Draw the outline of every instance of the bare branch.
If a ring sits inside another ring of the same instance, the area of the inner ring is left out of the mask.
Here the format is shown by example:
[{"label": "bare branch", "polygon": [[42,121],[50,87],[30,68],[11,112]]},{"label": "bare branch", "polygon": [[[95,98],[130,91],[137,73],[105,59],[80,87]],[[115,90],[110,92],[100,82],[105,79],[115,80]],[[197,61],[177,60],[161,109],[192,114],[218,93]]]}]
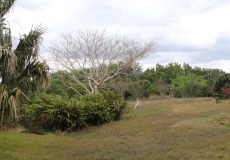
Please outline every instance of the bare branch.
[{"label": "bare branch", "polygon": [[[131,66],[142,58],[150,54],[152,50],[157,46],[154,40],[152,40],[146,43],[142,43],[134,40],[130,40],[123,37],[117,36],[119,35],[111,36],[107,35],[105,31],[100,32],[98,29],[95,30],[77,31],[73,34],[63,35],[60,42],[52,44],[50,51],[53,55],[53,59],[56,65],[58,70],[64,70],[69,73],[69,77],[73,79],[76,83],[82,86],[87,92],[91,93],[95,93],[101,84],[105,82],[119,74],[126,68]],[[78,71],[78,75],[73,75],[73,71]],[[89,83],[86,87],[85,83]]]}]

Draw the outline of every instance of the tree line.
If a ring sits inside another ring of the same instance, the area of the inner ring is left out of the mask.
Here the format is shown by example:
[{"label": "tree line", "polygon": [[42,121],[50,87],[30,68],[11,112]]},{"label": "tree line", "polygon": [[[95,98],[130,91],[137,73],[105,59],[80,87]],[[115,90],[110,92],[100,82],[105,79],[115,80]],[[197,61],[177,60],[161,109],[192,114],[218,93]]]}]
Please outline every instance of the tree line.
[{"label": "tree line", "polygon": [[[211,69],[207,68],[193,67],[186,63],[180,64],[175,62],[173,63],[169,63],[166,65],[156,64],[156,67],[149,68],[143,71],[140,65],[136,63],[122,71],[122,73],[116,76],[112,79],[102,85],[101,86],[101,90],[113,90],[119,94],[123,99],[134,98],[138,98],[138,99],[152,95],[158,95],[162,97],[168,96],[173,97],[179,98],[204,97],[212,96],[216,93],[220,93],[220,86],[225,88],[228,84],[220,81],[229,76],[229,74],[220,69]],[[47,93],[52,93],[61,95],[63,94],[67,94],[71,97],[74,93],[75,95],[74,90],[77,90],[84,94],[84,88],[79,86],[75,86],[75,89],[72,89],[64,86],[62,82],[59,77],[62,73],[65,82],[71,81],[68,77],[64,77],[66,71],[58,71],[51,74],[51,81],[50,86],[47,90]],[[79,71],[76,71],[76,75],[77,77]]]},{"label": "tree line", "polygon": [[165,66],[158,64],[157,64],[155,68],[149,69],[146,70],[143,74],[143,79],[145,79],[150,81],[152,85],[149,89],[152,93],[155,93],[161,96],[169,95],[173,97],[183,98],[186,97],[203,97],[212,96],[216,91],[216,83],[224,76],[229,74],[219,69],[211,69],[196,67],[192,67],[188,64],[184,63],[183,65],[176,63],[170,63]]}]

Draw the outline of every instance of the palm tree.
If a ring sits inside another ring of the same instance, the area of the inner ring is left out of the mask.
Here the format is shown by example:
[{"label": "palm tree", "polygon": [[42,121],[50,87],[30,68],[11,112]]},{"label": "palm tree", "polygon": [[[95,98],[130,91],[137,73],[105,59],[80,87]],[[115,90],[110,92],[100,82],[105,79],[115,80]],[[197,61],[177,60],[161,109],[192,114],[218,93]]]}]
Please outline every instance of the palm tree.
[{"label": "palm tree", "polygon": [[23,35],[19,40],[18,46],[13,49],[12,43],[11,32],[10,28],[6,25],[5,20],[5,16],[10,10],[16,0],[0,0],[0,125],[9,123],[17,120],[21,104],[26,100],[28,100],[28,93],[35,91],[40,87],[48,82],[48,67],[46,63],[38,60],[39,47],[39,43],[42,35],[46,30],[40,25],[32,29],[27,35]]}]

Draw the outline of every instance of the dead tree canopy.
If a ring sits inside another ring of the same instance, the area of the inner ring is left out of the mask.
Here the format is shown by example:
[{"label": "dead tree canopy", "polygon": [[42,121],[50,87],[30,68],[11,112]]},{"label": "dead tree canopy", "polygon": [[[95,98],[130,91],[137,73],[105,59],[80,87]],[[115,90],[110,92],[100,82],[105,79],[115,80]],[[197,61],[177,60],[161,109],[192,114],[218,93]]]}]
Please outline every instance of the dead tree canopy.
[{"label": "dead tree canopy", "polygon": [[[61,36],[60,41],[53,43],[50,48],[53,58],[57,70],[65,70],[66,75],[72,80],[66,81],[65,82],[63,78],[63,84],[67,87],[74,89],[74,86],[77,84],[84,88],[85,91],[91,93],[95,93],[99,92],[100,85],[119,74],[125,69],[142,58],[146,56],[151,53],[156,46],[155,40],[151,40],[147,42],[139,42],[135,40],[129,39],[123,36],[116,35],[112,36],[104,31],[100,31],[98,29],[94,30],[75,31],[75,32]],[[61,76],[59,80],[62,80]],[[77,90],[74,91],[78,92]]]}]

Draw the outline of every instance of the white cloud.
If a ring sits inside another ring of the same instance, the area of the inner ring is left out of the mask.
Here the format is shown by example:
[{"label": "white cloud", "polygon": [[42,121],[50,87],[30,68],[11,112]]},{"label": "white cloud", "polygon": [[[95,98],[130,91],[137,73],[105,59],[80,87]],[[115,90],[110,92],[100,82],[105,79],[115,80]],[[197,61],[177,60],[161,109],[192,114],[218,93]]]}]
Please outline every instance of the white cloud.
[{"label": "white cloud", "polygon": [[193,66],[199,66],[203,68],[208,68],[217,69],[221,69],[227,72],[230,72],[230,60],[219,60],[217,61],[213,61],[206,63],[202,62],[204,63],[193,64]]},{"label": "white cloud", "polygon": [[228,0],[169,0],[80,0],[65,0],[64,2],[60,0],[35,0],[31,1],[25,0],[17,0],[14,8],[14,12],[9,15],[9,21],[13,30],[13,34],[18,36],[18,33],[26,33],[31,29],[32,25],[37,25],[41,23],[50,30],[44,37],[44,42],[47,46],[51,40],[56,40],[59,34],[63,32],[69,32],[75,29],[84,28],[102,28],[106,29],[111,33],[118,33],[127,35],[129,37],[144,40],[154,37],[158,38],[159,46],[154,56],[148,58],[153,60],[144,59],[143,63],[150,64],[158,63],[183,62],[194,64],[208,64],[223,68],[227,71],[229,67],[227,63],[230,58],[229,54],[230,50],[229,44],[230,42],[230,21],[227,19],[230,14],[230,1]]},{"label": "white cloud", "polygon": [[16,7],[32,11],[44,9],[42,8],[46,6],[49,4],[49,1],[45,0],[29,0],[31,1],[25,0],[18,0],[18,2],[17,0],[15,4],[16,6]]}]

